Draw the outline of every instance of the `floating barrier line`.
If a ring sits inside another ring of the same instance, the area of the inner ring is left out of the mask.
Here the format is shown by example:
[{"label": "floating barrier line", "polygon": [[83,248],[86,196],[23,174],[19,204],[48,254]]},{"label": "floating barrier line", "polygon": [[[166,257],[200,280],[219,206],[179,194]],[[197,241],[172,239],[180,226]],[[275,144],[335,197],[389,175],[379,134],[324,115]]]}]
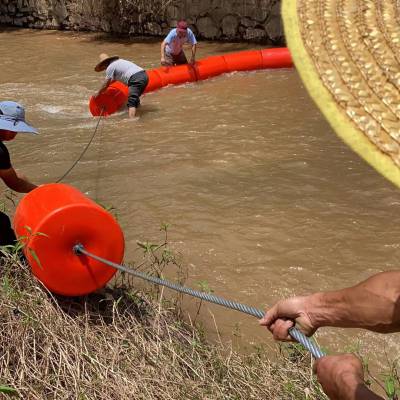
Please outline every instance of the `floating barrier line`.
[{"label": "floating barrier line", "polygon": [[[229,73],[239,71],[249,71],[276,68],[290,68],[294,65],[288,48],[267,48],[260,50],[250,50],[221,55],[210,56],[206,58],[197,60],[194,65],[187,64],[174,66],[162,66],[158,68],[146,70],[149,81],[144,93],[148,93],[160,89],[169,85],[178,85],[191,82],[201,81],[218,76],[225,73]],[[98,96],[89,98],[89,109],[93,116],[98,116],[102,108],[106,109],[104,113],[106,117],[113,114],[127,102],[129,93],[128,86],[123,83],[118,81],[114,81]]]},{"label": "floating barrier line", "polygon": [[[83,244],[78,244],[73,247],[73,252],[77,255],[84,255],[107,265],[118,270],[158,285],[164,286],[173,290],[198,298],[202,300],[229,308],[255,317],[261,319],[265,313],[261,310],[239,303],[232,301],[207,293],[191,289],[157,277],[151,276],[139,271],[127,267],[123,265],[117,264],[95,255],[85,250]],[[317,359],[325,356],[321,349],[312,341],[296,328],[292,327],[289,331],[290,335],[298,342],[301,344]]]},{"label": "floating barrier line", "polygon": [[72,165],[55,183],[59,183],[64,180],[67,175],[69,174],[82,158],[88,149],[92,142],[98,130],[99,125],[104,114],[105,109],[103,108],[100,113],[96,127],[89,142],[88,143],[78,158]]}]

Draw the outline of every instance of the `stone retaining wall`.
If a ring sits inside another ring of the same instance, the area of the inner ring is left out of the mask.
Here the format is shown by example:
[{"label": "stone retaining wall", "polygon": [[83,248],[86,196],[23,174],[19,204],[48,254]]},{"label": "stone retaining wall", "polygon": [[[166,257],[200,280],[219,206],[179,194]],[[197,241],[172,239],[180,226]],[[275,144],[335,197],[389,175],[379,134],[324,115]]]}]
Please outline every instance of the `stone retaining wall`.
[{"label": "stone retaining wall", "polygon": [[284,43],[280,12],[280,0],[0,0],[0,24],[20,27],[85,31],[99,31],[135,35],[150,35],[161,36],[166,34],[176,23],[180,19],[186,19],[195,33],[200,39],[253,41],[279,45]]}]

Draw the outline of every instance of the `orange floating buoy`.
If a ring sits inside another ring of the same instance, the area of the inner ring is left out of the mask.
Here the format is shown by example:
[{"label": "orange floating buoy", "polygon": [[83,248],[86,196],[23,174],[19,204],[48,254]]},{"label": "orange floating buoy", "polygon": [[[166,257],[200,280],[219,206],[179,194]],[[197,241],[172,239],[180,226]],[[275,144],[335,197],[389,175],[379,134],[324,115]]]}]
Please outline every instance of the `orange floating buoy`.
[{"label": "orange floating buoy", "polygon": [[155,70],[150,70],[146,71],[148,75],[149,79],[149,82],[144,92],[145,93],[151,92],[159,89],[163,87],[163,82],[159,72],[157,69],[153,69]]},{"label": "orange floating buoy", "polygon": [[114,113],[127,103],[129,90],[127,86],[122,83],[118,81],[114,81],[100,94],[96,97],[92,96],[89,102],[89,107],[90,111],[93,116],[108,116]]},{"label": "orange floating buoy", "polygon": [[[180,84],[208,79],[222,74],[237,71],[247,71],[271,68],[289,68],[293,66],[292,58],[287,48],[268,48],[261,50],[251,50],[218,56],[212,56],[197,61],[194,66],[188,65],[182,65],[170,67],[161,67],[146,71],[149,77],[149,82],[145,90],[145,94],[154,91],[171,84]],[[105,91],[99,96],[90,99],[89,107],[93,116],[97,116],[101,115],[101,110],[104,110],[103,115],[107,116],[113,113],[126,103],[128,95],[128,90],[127,86],[119,82],[115,82]]]},{"label": "orange floating buoy", "polygon": [[73,187],[65,184],[47,184],[41,186],[24,196],[17,207],[14,219],[14,227],[17,235],[25,244],[24,251],[34,274],[52,293],[68,296],[76,296],[88,294],[104,286],[115,274],[116,270],[84,256],[77,256],[73,251],[73,247],[80,242],[90,251],[118,264],[122,262],[124,251],[124,238],[122,230],[112,215]]},{"label": "orange floating buoy", "polygon": [[240,71],[247,71],[261,69],[263,68],[263,59],[262,54],[260,50],[252,50],[248,51],[243,51],[238,53],[228,54],[224,56],[225,61],[229,72]]},{"label": "orange floating buoy", "polygon": [[263,61],[263,68],[289,68],[293,67],[293,63],[291,55],[288,48],[270,48],[261,50]]},{"label": "orange floating buoy", "polygon": [[197,79],[199,80],[203,80],[217,76],[227,72],[229,72],[226,64],[224,56],[212,56],[204,59],[200,60],[196,63],[194,67],[196,71]]},{"label": "orange floating buoy", "polygon": [[181,65],[170,67],[162,67],[157,70],[162,78],[163,87],[172,84],[173,85],[177,85],[189,82],[193,82],[197,81],[196,73],[194,67],[188,64]]}]

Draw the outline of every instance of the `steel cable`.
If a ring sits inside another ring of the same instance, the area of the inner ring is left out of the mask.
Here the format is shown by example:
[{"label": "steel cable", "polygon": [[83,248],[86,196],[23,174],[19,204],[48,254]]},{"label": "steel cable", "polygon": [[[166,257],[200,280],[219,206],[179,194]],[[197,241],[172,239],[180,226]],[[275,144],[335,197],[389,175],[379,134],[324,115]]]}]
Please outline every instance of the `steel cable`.
[{"label": "steel cable", "polygon": [[[78,255],[82,254],[93,259],[103,263],[118,270],[158,285],[164,286],[173,290],[198,298],[202,300],[229,308],[255,317],[261,319],[266,314],[261,310],[236,302],[225,299],[208,293],[202,292],[185,287],[175,283],[134,270],[123,265],[117,264],[103,258],[95,255],[85,250],[83,244],[76,244],[73,248],[74,253]],[[298,342],[304,346],[316,359],[323,357],[325,355],[317,345],[296,328],[292,327],[289,331],[290,335]]]},{"label": "steel cable", "polygon": [[72,165],[56,182],[56,183],[60,183],[73,169],[78,163],[82,158],[88,149],[92,142],[98,130],[99,125],[104,113],[104,108],[102,108],[97,124],[90,140],[80,155],[77,159]]}]

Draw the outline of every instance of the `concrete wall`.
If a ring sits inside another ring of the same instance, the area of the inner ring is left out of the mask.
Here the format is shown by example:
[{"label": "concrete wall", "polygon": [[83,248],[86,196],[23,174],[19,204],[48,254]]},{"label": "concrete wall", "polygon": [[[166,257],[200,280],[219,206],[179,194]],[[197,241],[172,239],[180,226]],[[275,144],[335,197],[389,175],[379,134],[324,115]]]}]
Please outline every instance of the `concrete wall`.
[{"label": "concrete wall", "polygon": [[199,38],[217,40],[239,40],[260,42],[279,45],[284,44],[283,31],[280,15],[280,0],[0,0],[0,24],[20,27],[92,31],[101,31],[124,34],[137,35],[153,35],[160,36],[166,34],[170,28],[175,26],[178,19],[186,19],[195,33]]}]

